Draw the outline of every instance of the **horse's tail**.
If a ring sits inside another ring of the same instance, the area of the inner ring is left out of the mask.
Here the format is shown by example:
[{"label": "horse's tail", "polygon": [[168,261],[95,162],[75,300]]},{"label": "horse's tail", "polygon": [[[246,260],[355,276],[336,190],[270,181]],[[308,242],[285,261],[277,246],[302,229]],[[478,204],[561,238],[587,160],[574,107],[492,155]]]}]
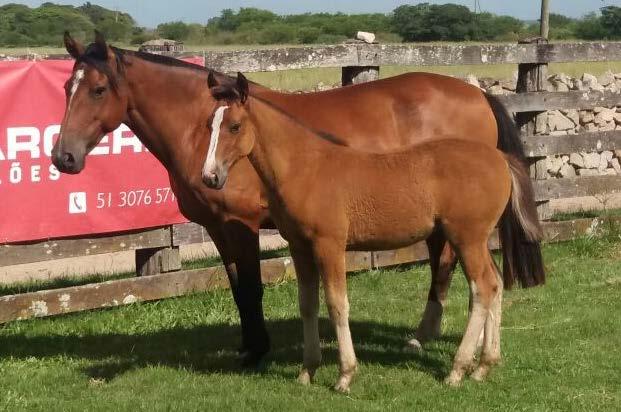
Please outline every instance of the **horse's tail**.
[{"label": "horse's tail", "polygon": [[512,176],[512,191],[510,203],[503,214],[499,223],[499,232],[503,253],[503,275],[504,287],[510,289],[517,278],[523,287],[531,287],[545,283],[545,274],[540,243],[542,235],[542,230],[539,222],[532,184],[526,166],[526,159],[519,131],[510,115],[500,101],[495,97],[486,93],[485,95],[495,117],[498,130],[498,147],[506,156]]}]

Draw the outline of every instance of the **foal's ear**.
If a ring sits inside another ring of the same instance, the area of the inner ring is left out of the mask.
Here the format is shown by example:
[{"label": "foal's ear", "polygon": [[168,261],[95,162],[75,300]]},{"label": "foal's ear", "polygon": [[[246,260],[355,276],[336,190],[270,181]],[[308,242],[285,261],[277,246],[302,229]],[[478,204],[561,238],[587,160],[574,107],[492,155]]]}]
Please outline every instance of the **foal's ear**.
[{"label": "foal's ear", "polygon": [[247,100],[249,92],[249,87],[247,78],[240,72],[238,72],[237,75],[237,80],[236,87],[239,94],[241,103],[244,104]]},{"label": "foal's ear", "polygon": [[85,49],[83,45],[72,37],[68,31],[64,31],[64,41],[65,47],[68,53],[76,60],[83,55]]},{"label": "foal's ear", "polygon": [[105,38],[103,34],[97,30],[95,30],[95,43],[94,41],[96,57],[102,60],[107,60],[108,56],[108,47]]},{"label": "foal's ear", "polygon": [[210,89],[214,87],[219,86],[220,83],[217,80],[213,71],[209,71],[208,77],[207,80],[208,88],[210,88]]}]

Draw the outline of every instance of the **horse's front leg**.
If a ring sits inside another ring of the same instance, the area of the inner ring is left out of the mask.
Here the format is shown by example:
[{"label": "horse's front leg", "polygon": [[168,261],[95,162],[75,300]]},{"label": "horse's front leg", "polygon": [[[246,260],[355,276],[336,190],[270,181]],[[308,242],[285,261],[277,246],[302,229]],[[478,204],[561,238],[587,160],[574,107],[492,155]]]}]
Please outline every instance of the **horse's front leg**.
[{"label": "horse's front leg", "polygon": [[242,333],[242,341],[241,352],[243,356],[242,363],[243,367],[257,367],[270,348],[270,342],[265,323],[262,304],[263,286],[261,281],[259,247],[258,225],[256,229],[238,221],[233,221],[208,230],[222,258],[226,269],[234,299],[240,315],[240,321]]},{"label": "horse's front leg", "polygon": [[315,256],[322,279],[326,301],[330,318],[334,326],[338,342],[340,376],[334,387],[337,392],[348,393],[350,389],[350,385],[357,369],[357,362],[352,340],[349,324],[349,305],[347,293],[345,258],[345,247],[344,243],[331,240],[322,240],[314,243]]}]

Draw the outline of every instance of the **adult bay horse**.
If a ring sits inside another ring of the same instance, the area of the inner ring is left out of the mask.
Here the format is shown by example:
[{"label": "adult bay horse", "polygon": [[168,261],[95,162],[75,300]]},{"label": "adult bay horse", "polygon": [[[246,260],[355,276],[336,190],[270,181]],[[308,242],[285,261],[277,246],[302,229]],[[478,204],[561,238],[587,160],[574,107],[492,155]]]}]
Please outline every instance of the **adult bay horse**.
[{"label": "adult bay horse", "polygon": [[203,170],[203,180],[212,188],[221,189],[227,181],[228,171],[242,159],[248,158],[266,187],[270,212],[279,230],[289,243],[298,279],[300,311],[304,326],[304,361],[299,380],[306,384],[311,382],[321,359],[318,326],[320,278],[324,289],[328,311],[338,339],[340,375],[334,389],[347,393],[357,366],[349,325],[349,304],[347,296],[345,258],[345,250],[383,250],[403,247],[439,234],[448,240],[460,258],[470,287],[472,307],[465,333],[457,352],[452,370],[446,381],[450,384],[459,384],[467,370],[472,366],[478,338],[484,329],[484,338],[480,362],[472,374],[476,380],[484,379],[491,366],[500,360],[500,332],[502,279],[488,250],[488,239],[494,227],[505,211],[511,209],[517,218],[513,229],[532,241],[540,240],[541,230],[535,208],[525,206],[532,198],[529,177],[521,160],[482,143],[441,136],[397,152],[381,154],[363,152],[338,144],[338,137],[329,137],[313,131],[263,98],[249,96],[248,81],[239,73],[236,86],[222,85],[210,74],[209,83],[213,95],[220,102],[209,121],[212,125],[211,143]]},{"label": "adult bay horse", "polygon": [[[86,154],[108,133],[124,122],[166,168],[181,211],[190,220],[205,226],[223,259],[240,316],[245,364],[257,362],[269,350],[269,340],[262,314],[262,286],[260,276],[258,230],[269,218],[265,193],[260,180],[248,161],[242,160],[231,174],[225,191],[213,191],[201,182],[201,169],[209,146],[208,126],[204,121],[204,113],[213,111],[216,103],[205,84],[207,69],[171,58],[109,47],[102,35],[96,34],[95,42],[86,47],[66,33],[65,47],[75,61],[73,72],[66,84],[66,109],[59,138],[52,151],[52,161],[62,173],[79,173],[84,167]],[[473,87],[453,78],[423,73],[413,73],[370,83],[318,93],[300,94],[279,93],[255,84],[250,85],[251,93],[268,100],[291,113],[310,127],[347,138],[346,144],[369,151],[389,150],[459,129],[465,139],[476,140],[522,157],[521,144],[511,120],[498,101]],[[431,256],[432,280],[428,303],[416,336],[418,340],[424,341],[439,335],[443,304],[456,256],[442,238],[432,238],[428,241]],[[524,240],[511,253],[525,258],[508,260],[505,272],[512,274],[527,286],[543,282],[543,274],[538,243]],[[513,217],[510,211],[500,223],[503,229]],[[215,74],[223,82],[232,81],[228,76]],[[506,230],[506,237],[515,235]]]}]

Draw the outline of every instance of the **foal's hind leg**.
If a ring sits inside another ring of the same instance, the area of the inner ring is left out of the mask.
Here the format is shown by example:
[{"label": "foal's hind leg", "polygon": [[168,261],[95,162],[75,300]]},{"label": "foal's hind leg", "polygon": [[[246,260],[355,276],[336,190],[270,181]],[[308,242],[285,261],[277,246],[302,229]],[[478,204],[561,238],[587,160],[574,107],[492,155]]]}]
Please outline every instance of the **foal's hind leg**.
[{"label": "foal's hind leg", "polygon": [[484,379],[492,366],[500,362],[501,358],[500,343],[500,332],[502,312],[503,281],[496,265],[490,257],[490,265],[496,276],[498,287],[498,291],[492,303],[491,308],[484,327],[484,335],[483,346],[480,358],[479,364],[470,377],[476,380],[480,381]]},{"label": "foal's hind leg", "polygon": [[498,283],[497,272],[491,267],[491,257],[487,248],[487,240],[481,240],[474,242],[470,241],[459,246],[459,250],[472,295],[472,309],[464,335],[455,357],[452,370],[446,379],[446,383],[457,386],[462,380],[465,374],[473,365],[474,357],[480,335],[486,323],[498,294],[498,290],[502,286]]},{"label": "foal's hind leg", "polygon": [[430,289],[428,295],[428,299],[423,316],[415,333],[415,338],[408,342],[409,346],[414,349],[420,349],[424,343],[439,337],[441,333],[441,324],[447,292],[457,260],[457,256],[448,242],[440,227],[436,227],[433,232],[426,241],[429,253],[429,260],[432,276]]}]

